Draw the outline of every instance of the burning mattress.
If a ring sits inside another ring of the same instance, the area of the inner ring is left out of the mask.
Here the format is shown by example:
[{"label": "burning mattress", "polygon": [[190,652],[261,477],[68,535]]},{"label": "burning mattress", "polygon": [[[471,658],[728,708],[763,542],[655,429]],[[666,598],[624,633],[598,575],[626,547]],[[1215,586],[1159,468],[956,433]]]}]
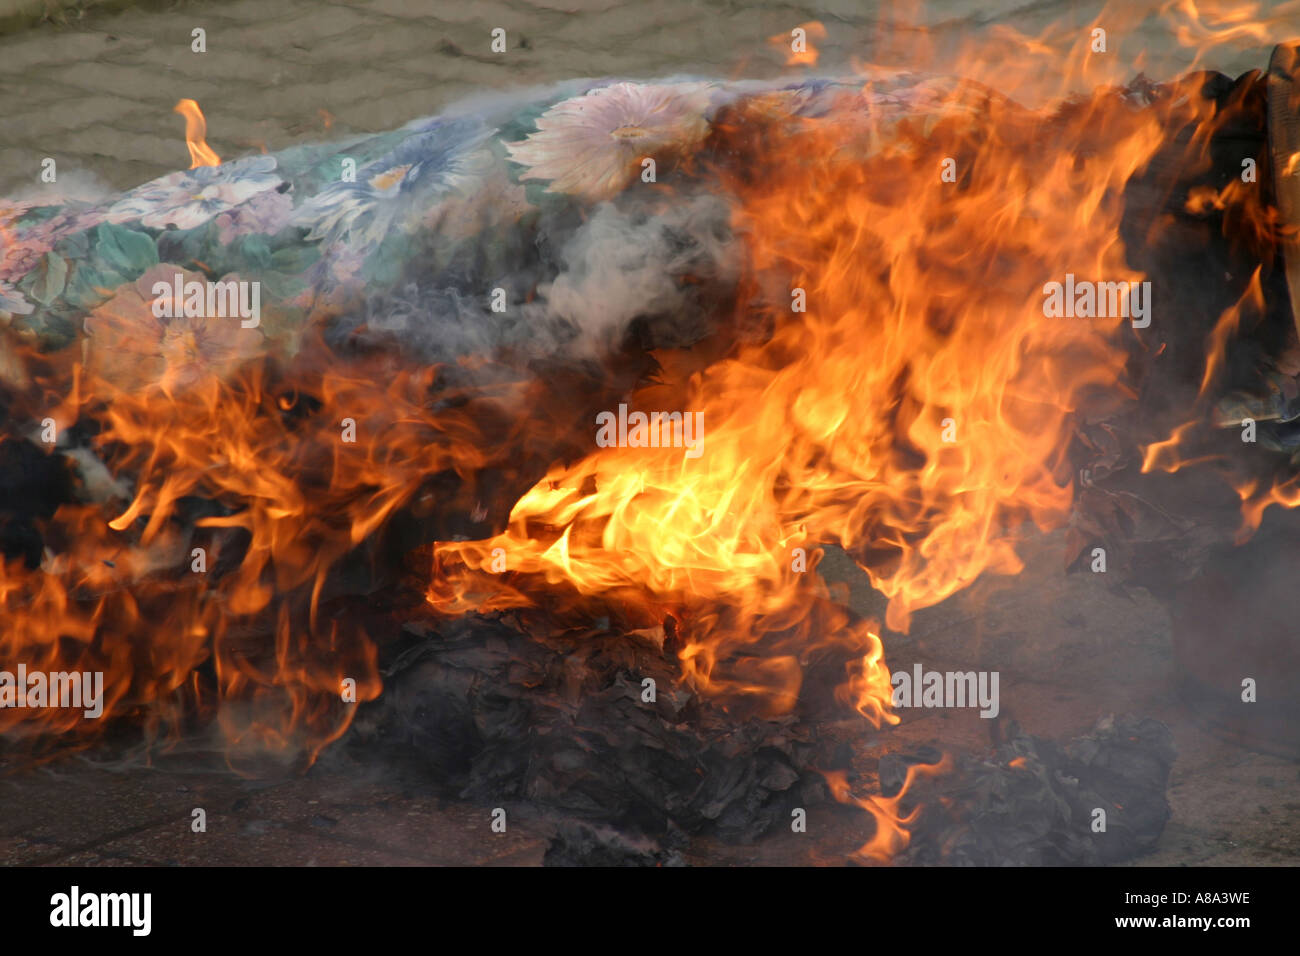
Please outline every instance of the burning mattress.
[{"label": "burning mattress", "polygon": [[[978,108],[993,93],[953,79],[899,73],[883,75],[864,89],[861,77],[778,84],[701,82],[567,84],[531,99],[480,101],[387,134],[223,162],[196,157],[196,166],[102,201],[7,200],[0,208],[5,247],[0,269],[0,308],[13,328],[50,349],[84,338],[89,362],[125,385],[183,384],[270,346],[287,347],[314,315],[343,309],[360,297],[391,299],[381,311],[376,301],[365,314],[372,329],[397,331],[422,347],[451,356],[529,337],[609,337],[623,333],[633,313],[667,312],[681,295],[672,280],[700,257],[725,258],[723,185],[707,166],[716,124],[739,112],[761,111],[792,124],[828,119],[855,126],[854,147],[881,142],[900,121]],[[601,205],[632,193],[662,195],[669,190],[693,196],[673,218],[636,227],[654,212]],[[201,344],[190,362],[167,361],[163,341],[176,325],[191,327]],[[638,255],[650,260],[619,297],[601,295],[602,270],[627,272]],[[137,297],[150,306],[159,300],[164,279],[178,291],[165,293],[154,328],[135,328],[130,316]],[[421,285],[423,314],[393,308],[413,282]],[[230,326],[189,321],[227,316],[226,306],[252,333],[230,336]],[[516,249],[522,223],[539,223],[535,248]],[[605,262],[591,250],[617,238],[628,246]],[[210,283],[245,282],[237,301],[223,288],[213,295]],[[205,294],[191,301],[187,292],[197,280]],[[671,238],[702,248],[667,249]],[[491,303],[498,286],[510,308]]]},{"label": "burning mattress", "polygon": [[[22,508],[1,504],[3,653],[51,671],[105,671],[105,717],[140,719],[153,734],[192,732],[197,718],[236,759],[270,752],[312,759],[413,659],[442,682],[485,673],[515,687],[553,686],[548,727],[574,720],[572,660],[518,635],[595,629],[602,642],[599,699],[625,717],[640,690],[624,670],[627,640],[654,651],[659,685],[681,681],[683,698],[636,723],[640,738],[620,751],[644,781],[697,774],[665,728],[692,718],[715,734],[710,775],[694,796],[663,795],[655,812],[755,835],[810,794],[805,734],[781,724],[832,702],[880,726],[896,722],[881,637],[988,573],[1016,574],[1018,528],[1071,529],[1073,556],[1151,510],[1130,492],[1105,488],[1107,474],[1133,474],[1113,424],[1128,414],[1162,437],[1181,412],[1137,400],[1145,373],[1222,320],[1217,310],[1176,332],[1181,293],[1149,282],[1164,246],[1130,241],[1164,209],[1168,172],[1195,179],[1182,212],[1207,219],[1231,208],[1253,223],[1265,201],[1210,183],[1217,167],[1182,130],[1214,138],[1233,117],[1257,115],[1259,80],[1194,76],[1163,85],[1143,81],[1029,108],[969,79],[875,70],[863,76],[782,82],[575,82],[532,95],[481,99],[387,134],[223,162],[194,142],[195,167],[100,201],[0,200],[0,318],[6,323],[1,381],[11,424],[1,445],[21,476]],[[481,796],[504,789],[560,799],[565,788],[534,772],[510,695],[486,695],[481,707],[449,703],[463,740],[418,722],[416,735]],[[831,544],[855,558],[882,602],[876,618],[850,611],[813,571]],[[332,602],[347,594],[375,598],[398,583],[421,603],[402,639]],[[1142,836],[1148,847],[1163,824],[1167,740],[1152,730]],[[84,727],[67,712],[0,710],[0,730],[37,736]],[[473,635],[465,657],[429,619],[513,624],[500,640]],[[1081,812],[1043,771],[1044,842]],[[1246,304],[1272,280],[1235,265],[1209,296]],[[765,755],[746,770],[764,795],[730,781],[732,746]],[[722,715],[768,721],[737,744]],[[1245,262],[1268,262],[1278,238],[1256,235]],[[520,661],[533,661],[535,682],[519,684]],[[1218,381],[1192,401],[1218,401]],[[1253,364],[1245,384],[1268,381]]]}]

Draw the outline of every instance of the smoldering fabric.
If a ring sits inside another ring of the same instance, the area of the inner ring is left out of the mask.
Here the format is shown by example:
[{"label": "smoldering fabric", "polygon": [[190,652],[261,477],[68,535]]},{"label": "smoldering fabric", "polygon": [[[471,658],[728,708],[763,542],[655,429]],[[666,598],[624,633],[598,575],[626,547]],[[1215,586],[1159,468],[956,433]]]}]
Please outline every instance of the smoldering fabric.
[{"label": "smoldering fabric", "polygon": [[460,357],[493,355],[508,350],[522,357],[592,359],[619,348],[630,334],[642,348],[681,348],[702,340],[714,330],[716,304],[732,297],[739,268],[739,251],[729,229],[729,204],[716,196],[703,193],[664,200],[624,195],[582,214],[573,204],[542,212],[526,223],[483,235],[448,252],[433,235],[426,252],[413,258],[401,280],[390,288],[369,294],[362,304],[331,321],[327,338],[336,343],[361,338],[426,363],[453,362]]}]

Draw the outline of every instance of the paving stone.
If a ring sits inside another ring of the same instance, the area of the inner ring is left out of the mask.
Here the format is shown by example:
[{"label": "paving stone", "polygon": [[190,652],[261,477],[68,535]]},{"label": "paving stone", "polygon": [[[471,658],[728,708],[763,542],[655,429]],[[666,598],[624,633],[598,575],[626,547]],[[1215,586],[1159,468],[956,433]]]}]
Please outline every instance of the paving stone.
[{"label": "paving stone", "polygon": [[[313,15],[292,15],[270,22],[256,22],[227,29],[218,28],[208,31],[208,50],[223,44],[240,45],[267,51],[274,51],[291,47],[309,48],[320,40],[347,35],[375,25],[375,19],[345,7],[328,6],[314,10]],[[361,62],[354,54],[347,62]]]},{"label": "paving stone", "polygon": [[0,115],[0,139],[6,139],[16,143],[24,142],[32,131],[41,130],[45,142],[50,142],[62,136],[65,131],[80,129],[92,124],[111,123],[139,109],[142,104],[132,99],[104,96],[84,97],[74,100],[64,100],[56,105],[24,114]]},{"label": "paving stone", "polygon": [[[58,34],[38,30],[6,37],[0,37],[0,75],[5,77],[4,83],[23,82],[31,71],[56,66],[66,66],[90,61],[112,48],[115,42],[108,39],[108,34],[103,32],[79,32],[65,31]],[[8,95],[8,89],[0,87]]]},{"label": "paving stone", "polygon": [[615,8],[629,5],[629,0],[528,0],[531,6],[540,9],[572,14],[586,14],[605,11]]},{"label": "paving stone", "polygon": [[291,17],[303,17],[324,7],[334,8],[348,5],[314,0],[245,0],[223,1],[219,3],[194,4],[195,9],[216,19],[249,24],[257,24],[285,19]]},{"label": "paving stone", "polygon": [[358,3],[356,8],[364,8],[367,12],[384,14],[404,19],[433,20],[444,23],[484,23],[494,27],[499,26],[509,30],[513,27],[523,29],[537,26],[547,13],[530,8],[527,4],[513,4],[496,0],[476,0],[472,3],[457,4],[443,3],[431,3],[427,0],[369,0],[365,4]]},{"label": "paving stone", "polygon": [[222,91],[221,78],[197,79],[172,75],[146,64],[120,64],[105,62],[83,63],[67,73],[63,80],[70,85],[85,90],[141,101],[174,102],[178,96],[215,97]]},{"label": "paving stone", "polygon": [[282,55],[298,63],[310,64],[324,71],[333,70],[354,73],[362,66],[382,63],[385,71],[390,70],[395,60],[420,54],[432,57],[446,34],[433,26],[392,21],[378,23],[368,22],[342,35],[314,39],[301,45],[291,45],[283,50]]}]

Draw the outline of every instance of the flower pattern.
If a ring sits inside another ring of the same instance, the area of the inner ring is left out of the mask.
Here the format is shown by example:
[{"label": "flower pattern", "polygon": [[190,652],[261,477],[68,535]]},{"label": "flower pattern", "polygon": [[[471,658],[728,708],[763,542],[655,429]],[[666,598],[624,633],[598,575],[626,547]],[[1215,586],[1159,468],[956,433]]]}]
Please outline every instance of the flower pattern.
[{"label": "flower pattern", "polygon": [[28,315],[34,311],[34,306],[18,291],[5,281],[0,281],[0,312],[5,312],[15,315]]},{"label": "flower pattern", "polygon": [[[239,318],[193,317],[155,317],[153,287],[156,282],[172,283],[179,272],[184,282],[205,281],[204,276],[167,264],[158,264],[134,281],[119,288],[113,296],[87,315],[83,325],[88,336],[88,366],[91,372],[123,389],[135,390],[157,386],[170,395],[208,379],[226,376],[244,360],[260,353],[264,344],[261,330],[242,327]],[[238,281],[238,275],[225,276],[222,281]]]},{"label": "flower pattern", "polygon": [[137,222],[146,227],[162,230],[170,226],[183,230],[195,228],[254,197],[280,187],[284,179],[276,172],[277,160],[270,156],[257,156],[209,167],[201,167],[168,175],[129,192],[108,210],[107,221],[117,224]]},{"label": "flower pattern", "polygon": [[574,222],[572,205],[616,200],[640,175],[644,158],[654,158],[662,175],[675,165],[689,169],[721,114],[778,128],[833,118],[864,142],[892,117],[948,108],[952,84],[894,71],[878,75],[772,83],[763,81],[608,82],[589,89],[579,80],[529,102],[505,96],[477,100],[472,108],[411,123],[401,129],[333,144],[306,146],[173,173],[103,202],[0,201],[0,311],[21,332],[32,332],[46,349],[67,346],[79,334],[103,377],[129,385],[180,388],[213,374],[224,374],[254,346],[266,347],[264,334],[217,321],[157,320],[150,313],[147,281],[160,262],[258,281],[275,321],[261,328],[271,337],[294,334],[294,325],[338,315],[365,298],[408,286],[455,293],[497,282],[514,254],[558,236]]},{"label": "flower pattern", "polygon": [[104,212],[98,208],[80,203],[72,203],[48,218],[34,222],[26,219],[28,210],[44,208],[31,203],[15,203],[7,201],[0,208],[0,280],[16,280],[37,267],[42,256],[49,251],[63,238],[92,228],[104,220]]},{"label": "flower pattern", "polygon": [[233,243],[240,235],[255,234],[274,235],[290,223],[293,217],[293,200],[288,190],[282,191],[275,189],[262,192],[243,203],[217,215],[215,220],[218,231],[218,241],[224,244]]},{"label": "flower pattern", "polygon": [[469,181],[466,161],[491,132],[474,119],[427,123],[412,132],[396,149],[356,171],[356,182],[340,181],[328,186],[299,206],[293,222],[309,229],[306,239],[328,245],[341,241],[366,246],[377,245],[403,216],[412,212],[415,200],[429,201]]},{"label": "flower pattern", "polygon": [[521,142],[507,144],[511,160],[528,168],[520,180],[550,180],[550,191],[575,195],[594,202],[614,197],[639,174],[643,158],[667,159],[684,155],[701,143],[709,129],[705,114],[710,100],[708,86],[701,84],[649,85],[623,82],[589,91],[586,95],[565,100],[544,113],[536,122],[537,131]]}]

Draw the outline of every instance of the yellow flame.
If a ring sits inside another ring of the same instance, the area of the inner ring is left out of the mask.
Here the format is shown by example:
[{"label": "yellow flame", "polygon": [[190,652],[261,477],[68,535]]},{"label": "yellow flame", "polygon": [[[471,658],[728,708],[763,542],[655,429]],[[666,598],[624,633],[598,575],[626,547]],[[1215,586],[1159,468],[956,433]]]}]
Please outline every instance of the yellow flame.
[{"label": "yellow flame", "polygon": [[191,169],[203,166],[219,166],[222,160],[206,143],[206,121],[196,101],[188,98],[179,101],[173,110],[186,118],[186,141],[192,158]]}]

